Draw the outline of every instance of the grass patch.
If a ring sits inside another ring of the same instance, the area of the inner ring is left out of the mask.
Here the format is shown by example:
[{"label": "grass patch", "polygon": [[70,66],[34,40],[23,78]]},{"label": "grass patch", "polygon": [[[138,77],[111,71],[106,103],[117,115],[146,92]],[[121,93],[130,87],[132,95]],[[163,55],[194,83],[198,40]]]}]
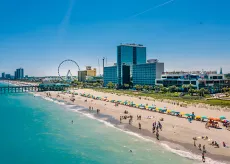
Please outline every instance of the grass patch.
[{"label": "grass patch", "polygon": [[180,97],[181,92],[169,93],[156,93],[153,91],[143,92],[139,91],[123,90],[106,89],[102,88],[94,88],[94,90],[107,93],[114,93],[122,95],[128,95],[138,97],[142,96],[162,100],[162,99],[166,99],[171,100],[178,101],[189,104],[192,103],[201,103],[208,104],[213,106],[217,106],[230,107],[230,101],[228,100],[210,99],[207,100],[205,99],[210,97],[210,95],[205,95],[205,97],[196,96],[192,96],[188,94],[184,95],[185,96]]}]

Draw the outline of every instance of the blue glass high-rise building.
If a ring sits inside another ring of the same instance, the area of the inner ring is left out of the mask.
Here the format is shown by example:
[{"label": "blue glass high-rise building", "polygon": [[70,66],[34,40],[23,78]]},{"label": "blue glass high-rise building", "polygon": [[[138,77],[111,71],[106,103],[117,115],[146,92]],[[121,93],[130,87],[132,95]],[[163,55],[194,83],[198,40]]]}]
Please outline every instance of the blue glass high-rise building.
[{"label": "blue glass high-rise building", "polygon": [[142,46],[144,45],[136,44],[122,44],[118,46],[117,47],[117,82],[118,86],[122,86],[124,84],[123,79],[123,71],[122,66],[125,65],[129,65],[130,67],[130,75],[132,79],[133,65],[136,64],[142,64],[146,63],[146,47]]},{"label": "blue glass high-rise building", "polygon": [[24,69],[22,68],[18,68],[20,69],[16,69],[15,74],[15,79],[23,79],[24,77]]}]

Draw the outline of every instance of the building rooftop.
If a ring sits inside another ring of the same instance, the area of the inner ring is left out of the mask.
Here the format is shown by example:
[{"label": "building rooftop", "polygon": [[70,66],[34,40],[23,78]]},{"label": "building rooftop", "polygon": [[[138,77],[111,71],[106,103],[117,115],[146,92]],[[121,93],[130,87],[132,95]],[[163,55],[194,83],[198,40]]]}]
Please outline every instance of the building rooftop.
[{"label": "building rooftop", "polygon": [[206,75],[213,74],[218,74],[217,71],[174,71],[170,72],[163,72],[162,75],[174,75],[189,74],[208,74]]},{"label": "building rooftop", "polygon": [[122,43],[118,46],[126,46],[139,47],[145,47],[141,44],[129,43],[125,43],[125,44]]}]

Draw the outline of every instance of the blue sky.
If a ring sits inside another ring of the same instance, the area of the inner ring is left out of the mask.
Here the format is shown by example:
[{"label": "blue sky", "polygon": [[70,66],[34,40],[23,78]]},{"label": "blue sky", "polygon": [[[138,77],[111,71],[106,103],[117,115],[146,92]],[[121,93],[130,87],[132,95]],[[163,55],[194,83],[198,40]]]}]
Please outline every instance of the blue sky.
[{"label": "blue sky", "polygon": [[[76,60],[82,70],[87,65],[91,65],[98,68],[98,58],[107,57],[108,65],[116,62],[116,46],[122,43],[137,43],[144,44],[147,48],[147,58],[156,58],[165,63],[165,70],[169,71],[176,70],[219,70],[222,65],[224,73],[230,72],[230,12],[229,8],[230,4],[229,0],[165,0],[109,0],[99,0],[95,1],[89,0],[16,0],[0,0],[0,72],[6,72],[13,73],[14,69],[21,67],[25,68],[25,73],[33,76],[52,75],[57,75],[57,67],[62,60],[69,59]],[[73,64],[66,64],[61,70],[64,75],[67,68],[74,69]]]}]

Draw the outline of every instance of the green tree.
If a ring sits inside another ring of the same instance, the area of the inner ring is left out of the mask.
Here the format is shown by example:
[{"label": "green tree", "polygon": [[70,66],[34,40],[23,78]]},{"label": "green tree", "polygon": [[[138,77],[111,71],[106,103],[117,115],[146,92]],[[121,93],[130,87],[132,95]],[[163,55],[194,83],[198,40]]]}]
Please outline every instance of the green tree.
[{"label": "green tree", "polygon": [[153,90],[153,86],[149,86],[149,90]]},{"label": "green tree", "polygon": [[162,93],[166,93],[168,90],[169,89],[165,87],[161,87],[161,91]]},{"label": "green tree", "polygon": [[110,81],[107,85],[108,89],[109,87],[110,89],[116,87],[114,86],[116,85],[111,82]]},{"label": "green tree", "polygon": [[143,89],[148,90],[149,90],[149,86],[147,85],[145,85],[144,84]]},{"label": "green tree", "polygon": [[156,92],[160,91],[160,86],[156,85],[157,86],[154,86],[155,93]]},{"label": "green tree", "polygon": [[126,88],[129,88],[130,85],[128,84],[124,84],[125,89]]},{"label": "green tree", "polygon": [[167,89],[169,89],[169,92],[175,92],[177,87],[174,85],[172,86],[171,86]]},{"label": "green tree", "polygon": [[204,97],[205,91],[205,90],[206,89],[203,88],[199,89],[199,95],[202,97]]},{"label": "green tree", "polygon": [[140,85],[136,85],[133,87],[137,90],[141,90],[142,88],[142,86]]}]

